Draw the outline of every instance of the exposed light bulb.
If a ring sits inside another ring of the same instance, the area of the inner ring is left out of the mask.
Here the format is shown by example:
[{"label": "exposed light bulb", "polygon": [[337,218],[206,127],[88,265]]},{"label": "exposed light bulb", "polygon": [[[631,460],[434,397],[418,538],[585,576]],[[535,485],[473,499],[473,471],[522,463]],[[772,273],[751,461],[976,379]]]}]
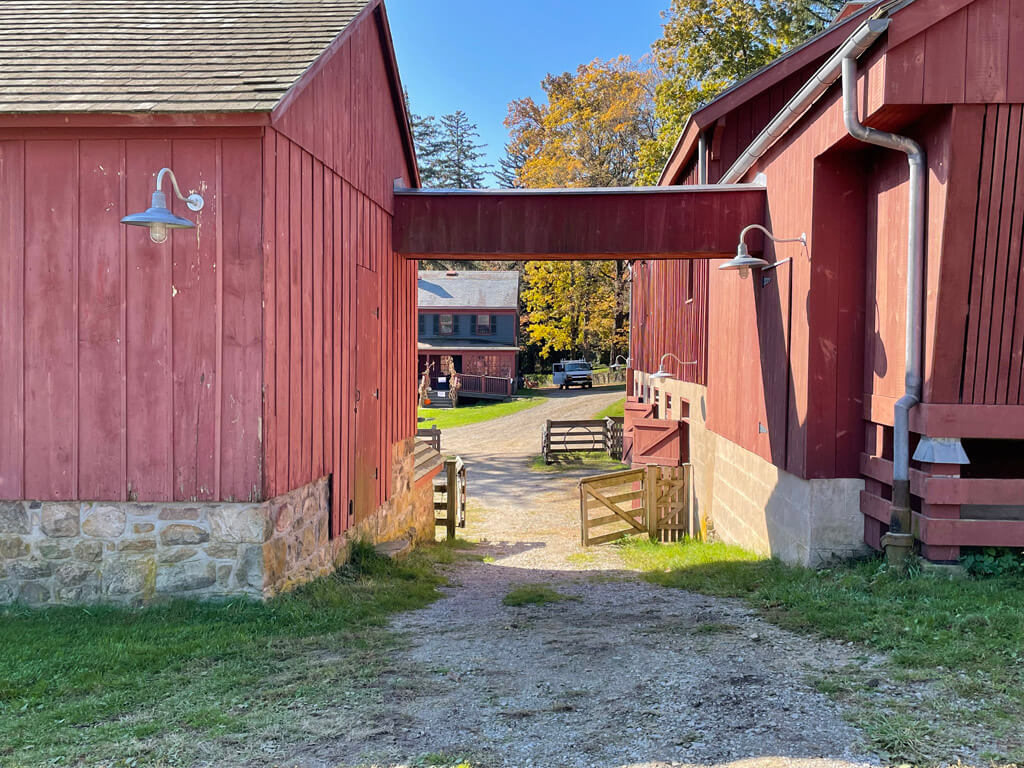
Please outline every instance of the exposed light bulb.
[{"label": "exposed light bulb", "polygon": [[163,243],[167,240],[168,232],[167,226],[163,223],[154,222],[150,224],[150,236],[153,243],[159,244]]}]

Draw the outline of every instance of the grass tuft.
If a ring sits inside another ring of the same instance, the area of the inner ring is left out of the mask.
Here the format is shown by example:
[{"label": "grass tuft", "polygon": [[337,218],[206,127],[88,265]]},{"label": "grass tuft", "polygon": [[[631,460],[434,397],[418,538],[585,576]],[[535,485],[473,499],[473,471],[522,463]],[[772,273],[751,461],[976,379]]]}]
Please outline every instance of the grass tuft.
[{"label": "grass tuft", "polygon": [[507,606],[513,607],[527,605],[535,605],[559,602],[569,600],[579,600],[579,597],[562,594],[548,587],[541,585],[525,585],[513,589],[503,598],[502,603]]},{"label": "grass tuft", "polygon": [[602,451],[583,451],[554,455],[552,458],[553,464],[547,465],[543,455],[534,456],[529,463],[531,471],[553,473],[580,470],[585,470],[600,473],[617,471],[630,468],[617,460],[612,458]]},{"label": "grass tuft", "polygon": [[594,419],[601,419],[619,417],[624,417],[625,398],[623,397],[600,411],[593,416]]}]

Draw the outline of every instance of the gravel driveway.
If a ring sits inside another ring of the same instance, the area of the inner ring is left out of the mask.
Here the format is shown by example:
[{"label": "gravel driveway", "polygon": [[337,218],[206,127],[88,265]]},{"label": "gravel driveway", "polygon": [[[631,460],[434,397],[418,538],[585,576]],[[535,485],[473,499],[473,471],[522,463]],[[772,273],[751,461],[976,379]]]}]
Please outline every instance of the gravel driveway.
[{"label": "gravel driveway", "polygon": [[[373,715],[373,731],[335,737],[304,757],[304,766],[429,765],[468,760],[472,766],[601,767],[712,764],[743,760],[746,766],[831,766],[874,762],[862,749],[858,732],[845,722],[835,704],[810,686],[807,679],[832,667],[854,662],[854,648],[791,634],[759,619],[739,601],[713,598],[647,584],[622,567],[613,547],[592,548],[584,554],[578,543],[578,473],[553,474],[528,470],[529,459],[539,452],[540,427],[547,418],[589,418],[623,394],[598,390],[560,393],[541,406],[504,418],[443,433],[443,451],[460,454],[468,461],[471,504],[466,537],[477,541],[483,561],[453,565],[444,598],[428,608],[399,616],[392,625],[410,641],[383,685],[395,691]],[[506,608],[501,600],[514,586],[543,583],[572,598],[561,603]]]}]

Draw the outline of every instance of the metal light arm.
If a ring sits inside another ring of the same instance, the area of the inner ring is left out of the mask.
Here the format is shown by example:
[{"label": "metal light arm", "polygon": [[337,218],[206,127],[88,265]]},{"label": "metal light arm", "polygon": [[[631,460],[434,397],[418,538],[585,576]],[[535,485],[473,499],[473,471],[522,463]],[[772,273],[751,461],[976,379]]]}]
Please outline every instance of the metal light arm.
[{"label": "metal light arm", "polygon": [[662,356],[659,362],[659,369],[664,371],[664,364],[666,359],[670,357],[677,361],[680,365],[694,365],[698,364],[698,361],[683,361],[673,353],[669,352]]},{"label": "metal light arm", "polygon": [[[740,237],[740,243],[741,249],[745,254],[747,250],[745,240],[745,238],[748,232],[753,229],[761,230],[773,243],[784,243],[799,242],[806,247],[806,234],[802,233],[799,237],[793,238],[783,238],[777,237],[764,226],[757,224],[751,224],[741,230]],[[777,267],[787,260],[782,260],[761,269],[769,269]]]},{"label": "metal light arm", "polygon": [[156,183],[156,190],[162,193],[162,183],[165,175],[169,175],[172,183],[173,189],[178,199],[186,203],[187,207],[193,211],[201,211],[204,205],[204,200],[202,196],[194,192],[188,196],[183,195],[173,172],[170,168],[164,167],[158,172]]}]

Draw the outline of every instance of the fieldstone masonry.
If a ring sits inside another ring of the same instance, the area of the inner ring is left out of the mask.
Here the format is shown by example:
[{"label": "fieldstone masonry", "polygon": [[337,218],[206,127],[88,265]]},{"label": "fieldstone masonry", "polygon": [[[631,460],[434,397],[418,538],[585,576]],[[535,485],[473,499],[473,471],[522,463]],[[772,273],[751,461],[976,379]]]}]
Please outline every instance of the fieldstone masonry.
[{"label": "fieldstone masonry", "polygon": [[241,595],[264,599],[328,573],[345,557],[348,542],[359,536],[375,543],[406,535],[419,542],[433,535],[433,499],[429,481],[423,488],[414,483],[413,439],[396,444],[393,453],[392,497],[377,513],[343,536],[329,539],[330,481],[327,477],[263,503],[185,503],[0,501],[0,604],[18,601],[34,605],[109,602],[137,605],[174,597],[211,598]]}]

